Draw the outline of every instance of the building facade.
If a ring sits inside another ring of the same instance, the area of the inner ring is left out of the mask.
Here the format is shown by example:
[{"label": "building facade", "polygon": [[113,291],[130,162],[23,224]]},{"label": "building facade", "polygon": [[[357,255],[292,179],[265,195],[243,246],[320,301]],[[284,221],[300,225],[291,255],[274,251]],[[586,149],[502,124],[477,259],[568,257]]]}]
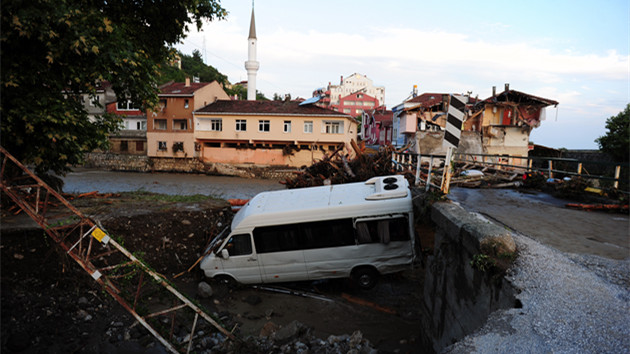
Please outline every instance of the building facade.
[{"label": "building facade", "polygon": [[362,125],[362,133],[363,141],[367,144],[372,145],[387,146],[392,144],[393,122],[393,113],[391,110],[379,109],[367,111],[363,114]]},{"label": "building facade", "polygon": [[138,107],[134,106],[129,100],[108,103],[106,107],[107,112],[118,115],[122,119],[120,130],[110,135],[110,151],[116,153],[123,154],[142,155],[146,155],[147,151],[147,121],[145,113]]},{"label": "building facade", "polygon": [[366,94],[362,93],[354,93],[347,96],[340,98],[338,106],[332,106],[333,109],[342,113],[352,115],[350,116],[356,117],[361,116],[365,111],[372,110],[379,106],[379,101],[375,98]]},{"label": "building facade", "polygon": [[[345,109],[351,110],[356,109],[362,110],[375,108],[384,105],[385,97],[385,88],[374,86],[373,81],[366,76],[358,73],[354,73],[345,79],[341,77],[339,85],[332,85],[329,83],[327,87],[316,89],[313,93],[313,97],[319,96],[320,100],[316,104],[322,107],[329,108],[342,112]],[[353,107],[353,105],[347,104],[341,107],[343,101],[351,101],[355,102],[358,100],[365,102],[374,102],[374,106],[364,107]],[[363,97],[357,98],[359,93]],[[360,115],[359,113],[353,116]]]},{"label": "building facade", "polygon": [[302,104],[296,101],[237,101],[219,100],[194,112],[195,127],[194,136],[200,147],[200,157],[203,162],[212,163],[245,164],[299,167],[312,164],[314,160],[320,159],[340,148],[346,148],[351,154],[350,140],[356,139],[358,122],[349,115],[316,106],[312,104]]},{"label": "building facade", "polygon": [[194,111],[219,99],[230,99],[218,82],[206,83],[191,83],[188,78],[185,83],[168,83],[160,87],[159,104],[157,110],[147,110],[147,156],[152,157],[191,158],[199,156],[200,146],[195,144],[193,118]]}]

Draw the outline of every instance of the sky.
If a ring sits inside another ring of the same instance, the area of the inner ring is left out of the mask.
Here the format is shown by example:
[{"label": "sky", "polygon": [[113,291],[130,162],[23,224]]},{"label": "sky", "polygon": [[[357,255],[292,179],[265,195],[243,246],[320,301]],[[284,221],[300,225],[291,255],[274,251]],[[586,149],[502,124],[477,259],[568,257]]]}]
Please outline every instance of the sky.
[{"label": "sky", "polygon": [[[513,90],[558,101],[559,106],[547,108],[542,125],[531,132],[530,141],[548,147],[574,149],[597,149],[596,138],[606,134],[605,120],[622,112],[630,101],[630,4],[628,0],[476,1],[328,1],[257,0],[255,6],[258,72],[256,89],[270,99],[276,94],[310,98],[315,89],[340,82],[341,78],[357,73],[367,76],[375,86],[385,86],[385,103],[389,109],[409,98],[415,84],[419,93],[465,93],[470,91],[481,99],[491,96],[494,85],[500,93],[507,82]],[[233,83],[248,80],[245,67],[252,2],[247,0],[225,0],[220,3],[228,12],[227,19],[205,23],[201,31],[192,30],[176,48],[188,56],[195,50],[200,50],[206,64],[214,66]]]}]

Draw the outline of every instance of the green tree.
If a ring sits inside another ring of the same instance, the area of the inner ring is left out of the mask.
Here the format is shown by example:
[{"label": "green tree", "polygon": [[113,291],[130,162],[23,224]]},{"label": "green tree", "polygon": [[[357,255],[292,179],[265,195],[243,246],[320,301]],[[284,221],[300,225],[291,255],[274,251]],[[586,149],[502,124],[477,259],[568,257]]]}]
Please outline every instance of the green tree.
[{"label": "green tree", "polygon": [[192,56],[182,55],[182,70],[187,73],[190,77],[194,76],[199,78],[200,82],[211,82],[215,80],[221,84],[225,84],[228,83],[227,77],[219,72],[217,69],[209,65],[206,65],[203,61],[201,54],[198,50],[195,50]]},{"label": "green tree", "polygon": [[184,0],[151,2],[123,1],[88,2],[75,0],[6,0],[1,2],[1,26],[0,43],[2,51],[0,87],[2,91],[0,109],[2,115],[1,144],[12,154],[25,163],[34,165],[37,173],[41,175],[51,170],[59,175],[68,171],[68,166],[82,163],[84,153],[106,146],[108,134],[117,129],[117,118],[106,115],[89,120],[80,98],[82,93],[94,96],[99,82],[109,81],[119,98],[129,99],[145,108],[157,103],[158,64],[168,62],[174,52],[172,45],[178,43],[193,24],[199,28],[204,19],[213,20],[224,18],[227,14],[217,0]]},{"label": "green tree", "polygon": [[630,104],[627,104],[625,110],[617,115],[607,119],[606,126],[607,131],[606,135],[600,137],[595,140],[598,143],[600,150],[610,155],[617,161],[628,162],[630,158]]}]

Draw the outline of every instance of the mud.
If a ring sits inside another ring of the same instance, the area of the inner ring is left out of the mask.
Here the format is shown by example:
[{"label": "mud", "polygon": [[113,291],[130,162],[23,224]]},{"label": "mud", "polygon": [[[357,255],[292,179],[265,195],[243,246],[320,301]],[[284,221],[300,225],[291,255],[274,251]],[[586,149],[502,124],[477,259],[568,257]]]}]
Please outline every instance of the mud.
[{"label": "mud", "polygon": [[[282,284],[278,286],[312,294],[307,297],[248,287],[227,288],[211,282],[214,292],[212,298],[200,298],[197,294],[197,284],[205,279],[198,267],[175,279],[176,274],[186,271],[200,256],[209,238],[231,220],[232,212],[225,202],[213,199],[188,204],[163,202],[133,202],[122,197],[73,201],[85,213],[97,213],[108,233],[121,238],[126,249],[141,255],[143,260],[174,283],[179,290],[196,300],[210,313],[215,315],[240,338],[258,337],[265,325],[289,326],[295,319],[311,329],[313,334],[324,340],[331,335],[351,334],[359,329],[370,343],[382,352],[421,352],[416,342],[420,332],[420,313],[418,307],[422,290],[422,269],[418,267],[405,273],[386,277],[372,291],[361,291],[345,280]],[[63,253],[42,230],[14,228],[8,231],[4,230],[0,241],[2,301],[2,352],[46,353],[68,353],[165,352],[155,339],[139,326],[131,327],[135,321],[75,263]],[[15,216],[4,213],[3,223],[15,223],[22,215]]]}]

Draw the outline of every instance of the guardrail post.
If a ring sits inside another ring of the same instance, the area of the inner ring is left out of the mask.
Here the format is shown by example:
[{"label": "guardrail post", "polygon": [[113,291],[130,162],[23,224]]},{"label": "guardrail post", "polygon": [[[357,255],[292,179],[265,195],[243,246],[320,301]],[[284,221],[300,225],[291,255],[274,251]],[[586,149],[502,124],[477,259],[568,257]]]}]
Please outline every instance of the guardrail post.
[{"label": "guardrail post", "polygon": [[553,168],[553,164],[552,160],[548,160],[548,170],[549,178],[553,178],[553,174],[552,170]]},{"label": "guardrail post", "polygon": [[582,171],[582,163],[580,163],[582,162],[578,163],[578,167],[577,172],[578,175],[581,175]]},{"label": "guardrail post", "polygon": [[618,189],[619,185],[619,181],[621,166],[619,165],[617,165],[615,169],[615,177],[614,188],[617,189]]},{"label": "guardrail post", "polygon": [[418,184],[420,180],[421,158],[421,154],[419,154],[417,155],[416,168],[415,181],[415,185],[419,185]]},{"label": "guardrail post", "polygon": [[433,156],[431,156],[429,166],[426,183],[426,186],[425,191],[429,191],[430,188],[431,176],[433,164],[434,159]]},{"label": "guardrail post", "polygon": [[532,159],[528,157],[528,171],[531,171],[532,169],[533,159]]}]

